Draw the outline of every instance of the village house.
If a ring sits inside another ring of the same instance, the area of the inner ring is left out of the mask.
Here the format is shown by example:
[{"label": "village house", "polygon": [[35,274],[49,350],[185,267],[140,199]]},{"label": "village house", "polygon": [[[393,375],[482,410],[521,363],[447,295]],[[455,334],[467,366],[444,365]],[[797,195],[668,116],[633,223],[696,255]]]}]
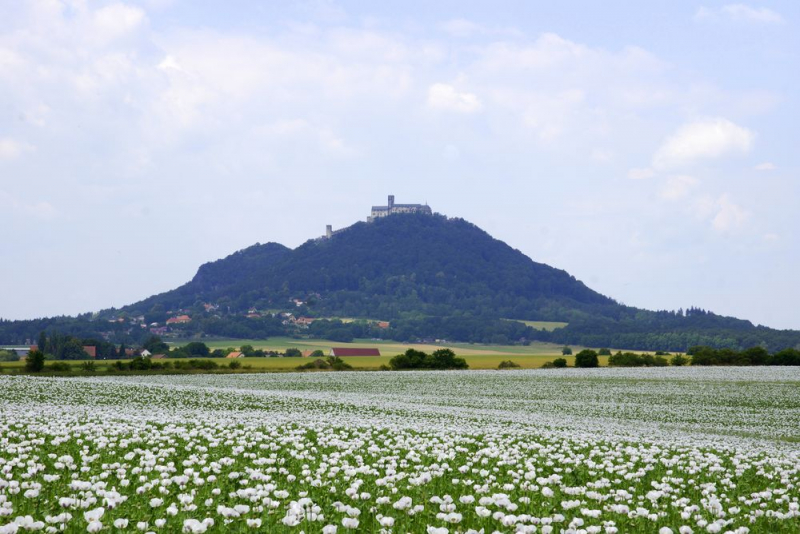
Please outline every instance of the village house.
[{"label": "village house", "polygon": [[166,324],[168,325],[179,324],[183,324],[191,322],[193,320],[187,315],[179,315],[174,317],[167,319]]},{"label": "village house", "polygon": [[239,351],[233,351],[226,356],[227,359],[233,359],[240,358],[244,357],[243,353]]},{"label": "village house", "polygon": [[311,325],[314,321],[315,319],[307,317],[302,317],[297,318],[295,322],[296,325],[307,327]]}]

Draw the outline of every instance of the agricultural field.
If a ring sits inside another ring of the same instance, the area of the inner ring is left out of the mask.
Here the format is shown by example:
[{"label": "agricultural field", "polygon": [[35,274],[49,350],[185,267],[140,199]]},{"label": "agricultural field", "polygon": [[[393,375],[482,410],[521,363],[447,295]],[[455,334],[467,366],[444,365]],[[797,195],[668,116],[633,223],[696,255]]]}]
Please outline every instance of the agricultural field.
[{"label": "agricultural field", "polygon": [[[460,356],[485,355],[513,355],[517,354],[534,355],[545,355],[556,357],[561,355],[561,346],[550,343],[534,342],[527,346],[517,345],[491,345],[460,343],[432,344],[416,343],[412,344],[393,341],[358,339],[351,343],[345,343],[322,339],[297,339],[289,337],[274,337],[264,340],[216,339],[203,339],[202,341],[212,349],[218,348],[239,347],[243,345],[250,345],[258,349],[283,351],[290,347],[298,348],[302,351],[320,349],[327,353],[332,347],[369,348],[379,348],[382,355],[393,356],[404,352],[410,348],[430,352],[443,348],[449,348]],[[176,344],[183,344],[187,341],[181,341]],[[581,350],[573,346],[573,350]]]},{"label": "agricultural field", "polygon": [[330,373],[90,377],[0,376],[0,532],[259,532],[492,533],[796,533],[800,525],[800,368],[697,368],[603,369],[440,372]]},{"label": "agricultural field", "polygon": [[[342,346],[355,348],[376,347],[380,349],[382,356],[342,357],[344,361],[359,370],[375,370],[387,364],[391,358],[411,348],[428,352],[443,348],[450,348],[459,356],[464,357],[471,369],[496,369],[502,361],[512,360],[523,369],[539,368],[547,362],[561,357],[561,346],[547,343],[535,342],[528,346],[451,344],[443,345],[421,344],[405,344],[394,342],[359,340],[353,343],[339,343],[328,340],[281,338],[265,340],[203,340],[211,349],[235,347],[250,345],[257,349],[272,350],[283,352],[290,347],[298,348],[302,351],[320,349],[327,355],[331,347]],[[235,360],[244,366],[243,372],[280,371],[293,371],[300,365],[308,363],[309,358],[261,357],[248,357]],[[24,366],[24,362],[0,362],[0,372],[20,372]],[[112,361],[96,360],[97,373],[109,371]],[[85,361],[63,361],[77,372]],[[230,361],[214,357],[213,361],[221,365],[226,365]],[[600,366],[607,365],[608,356],[599,356]],[[564,357],[570,366],[574,364],[574,355]],[[576,354],[582,347],[573,347]],[[186,344],[185,340],[176,344]]]}]

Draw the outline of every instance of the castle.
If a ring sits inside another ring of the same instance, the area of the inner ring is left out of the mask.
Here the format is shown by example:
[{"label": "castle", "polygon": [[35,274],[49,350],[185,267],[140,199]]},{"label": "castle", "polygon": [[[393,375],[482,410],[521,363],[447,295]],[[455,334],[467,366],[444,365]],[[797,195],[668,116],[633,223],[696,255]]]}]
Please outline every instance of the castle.
[{"label": "castle", "polygon": [[377,218],[400,213],[421,213],[430,215],[432,212],[431,208],[427,205],[417,204],[395,204],[395,199],[394,195],[388,195],[388,204],[385,206],[373,206],[371,210],[371,215],[367,218],[367,222],[371,222]]},{"label": "castle", "polygon": [[[367,217],[367,222],[372,222],[378,218],[394,214],[409,213],[419,213],[432,215],[432,209],[426,204],[396,204],[394,195],[388,195],[388,204],[385,206],[372,206],[370,216]],[[326,225],[326,233],[324,237],[329,239],[334,235],[348,228],[343,228],[333,232],[332,225]]]}]

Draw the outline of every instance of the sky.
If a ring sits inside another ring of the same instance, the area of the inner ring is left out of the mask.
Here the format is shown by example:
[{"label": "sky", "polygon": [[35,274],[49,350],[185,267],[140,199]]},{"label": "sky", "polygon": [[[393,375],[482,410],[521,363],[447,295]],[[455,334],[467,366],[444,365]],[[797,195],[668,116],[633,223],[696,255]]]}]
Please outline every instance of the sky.
[{"label": "sky", "polygon": [[777,328],[800,328],[800,149],[800,2],[626,1],[327,1],[289,2],[182,0],[99,1],[89,0],[0,0],[0,251],[0,318],[17,319],[80,313],[125,305],[186,283],[201,265],[253,244],[277,242],[293,247],[324,233],[326,223],[339,228],[363,219],[391,193],[399,203],[428,203],[436,212],[469,220],[539,262],[567,270],[590,287],[625,304],[652,309],[703,308]]}]

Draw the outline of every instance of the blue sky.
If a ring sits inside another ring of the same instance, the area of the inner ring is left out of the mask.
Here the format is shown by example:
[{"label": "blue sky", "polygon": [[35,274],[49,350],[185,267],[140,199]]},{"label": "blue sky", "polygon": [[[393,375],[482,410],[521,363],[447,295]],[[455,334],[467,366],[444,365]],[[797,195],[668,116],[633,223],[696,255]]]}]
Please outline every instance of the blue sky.
[{"label": "blue sky", "polygon": [[398,202],[428,202],[435,211],[468,219],[536,260],[567,270],[593,288],[628,304],[659,310],[696,306],[779,328],[800,328],[800,264],[798,150],[798,66],[800,8],[796,2],[361,2],[62,1],[0,2],[0,239],[7,257],[0,265],[0,317],[19,318],[77,313],[126,304],[189,281],[199,265],[257,242],[276,241],[293,247],[323,232],[325,223],[340,227],[365,218],[370,206],[395,193]]}]

